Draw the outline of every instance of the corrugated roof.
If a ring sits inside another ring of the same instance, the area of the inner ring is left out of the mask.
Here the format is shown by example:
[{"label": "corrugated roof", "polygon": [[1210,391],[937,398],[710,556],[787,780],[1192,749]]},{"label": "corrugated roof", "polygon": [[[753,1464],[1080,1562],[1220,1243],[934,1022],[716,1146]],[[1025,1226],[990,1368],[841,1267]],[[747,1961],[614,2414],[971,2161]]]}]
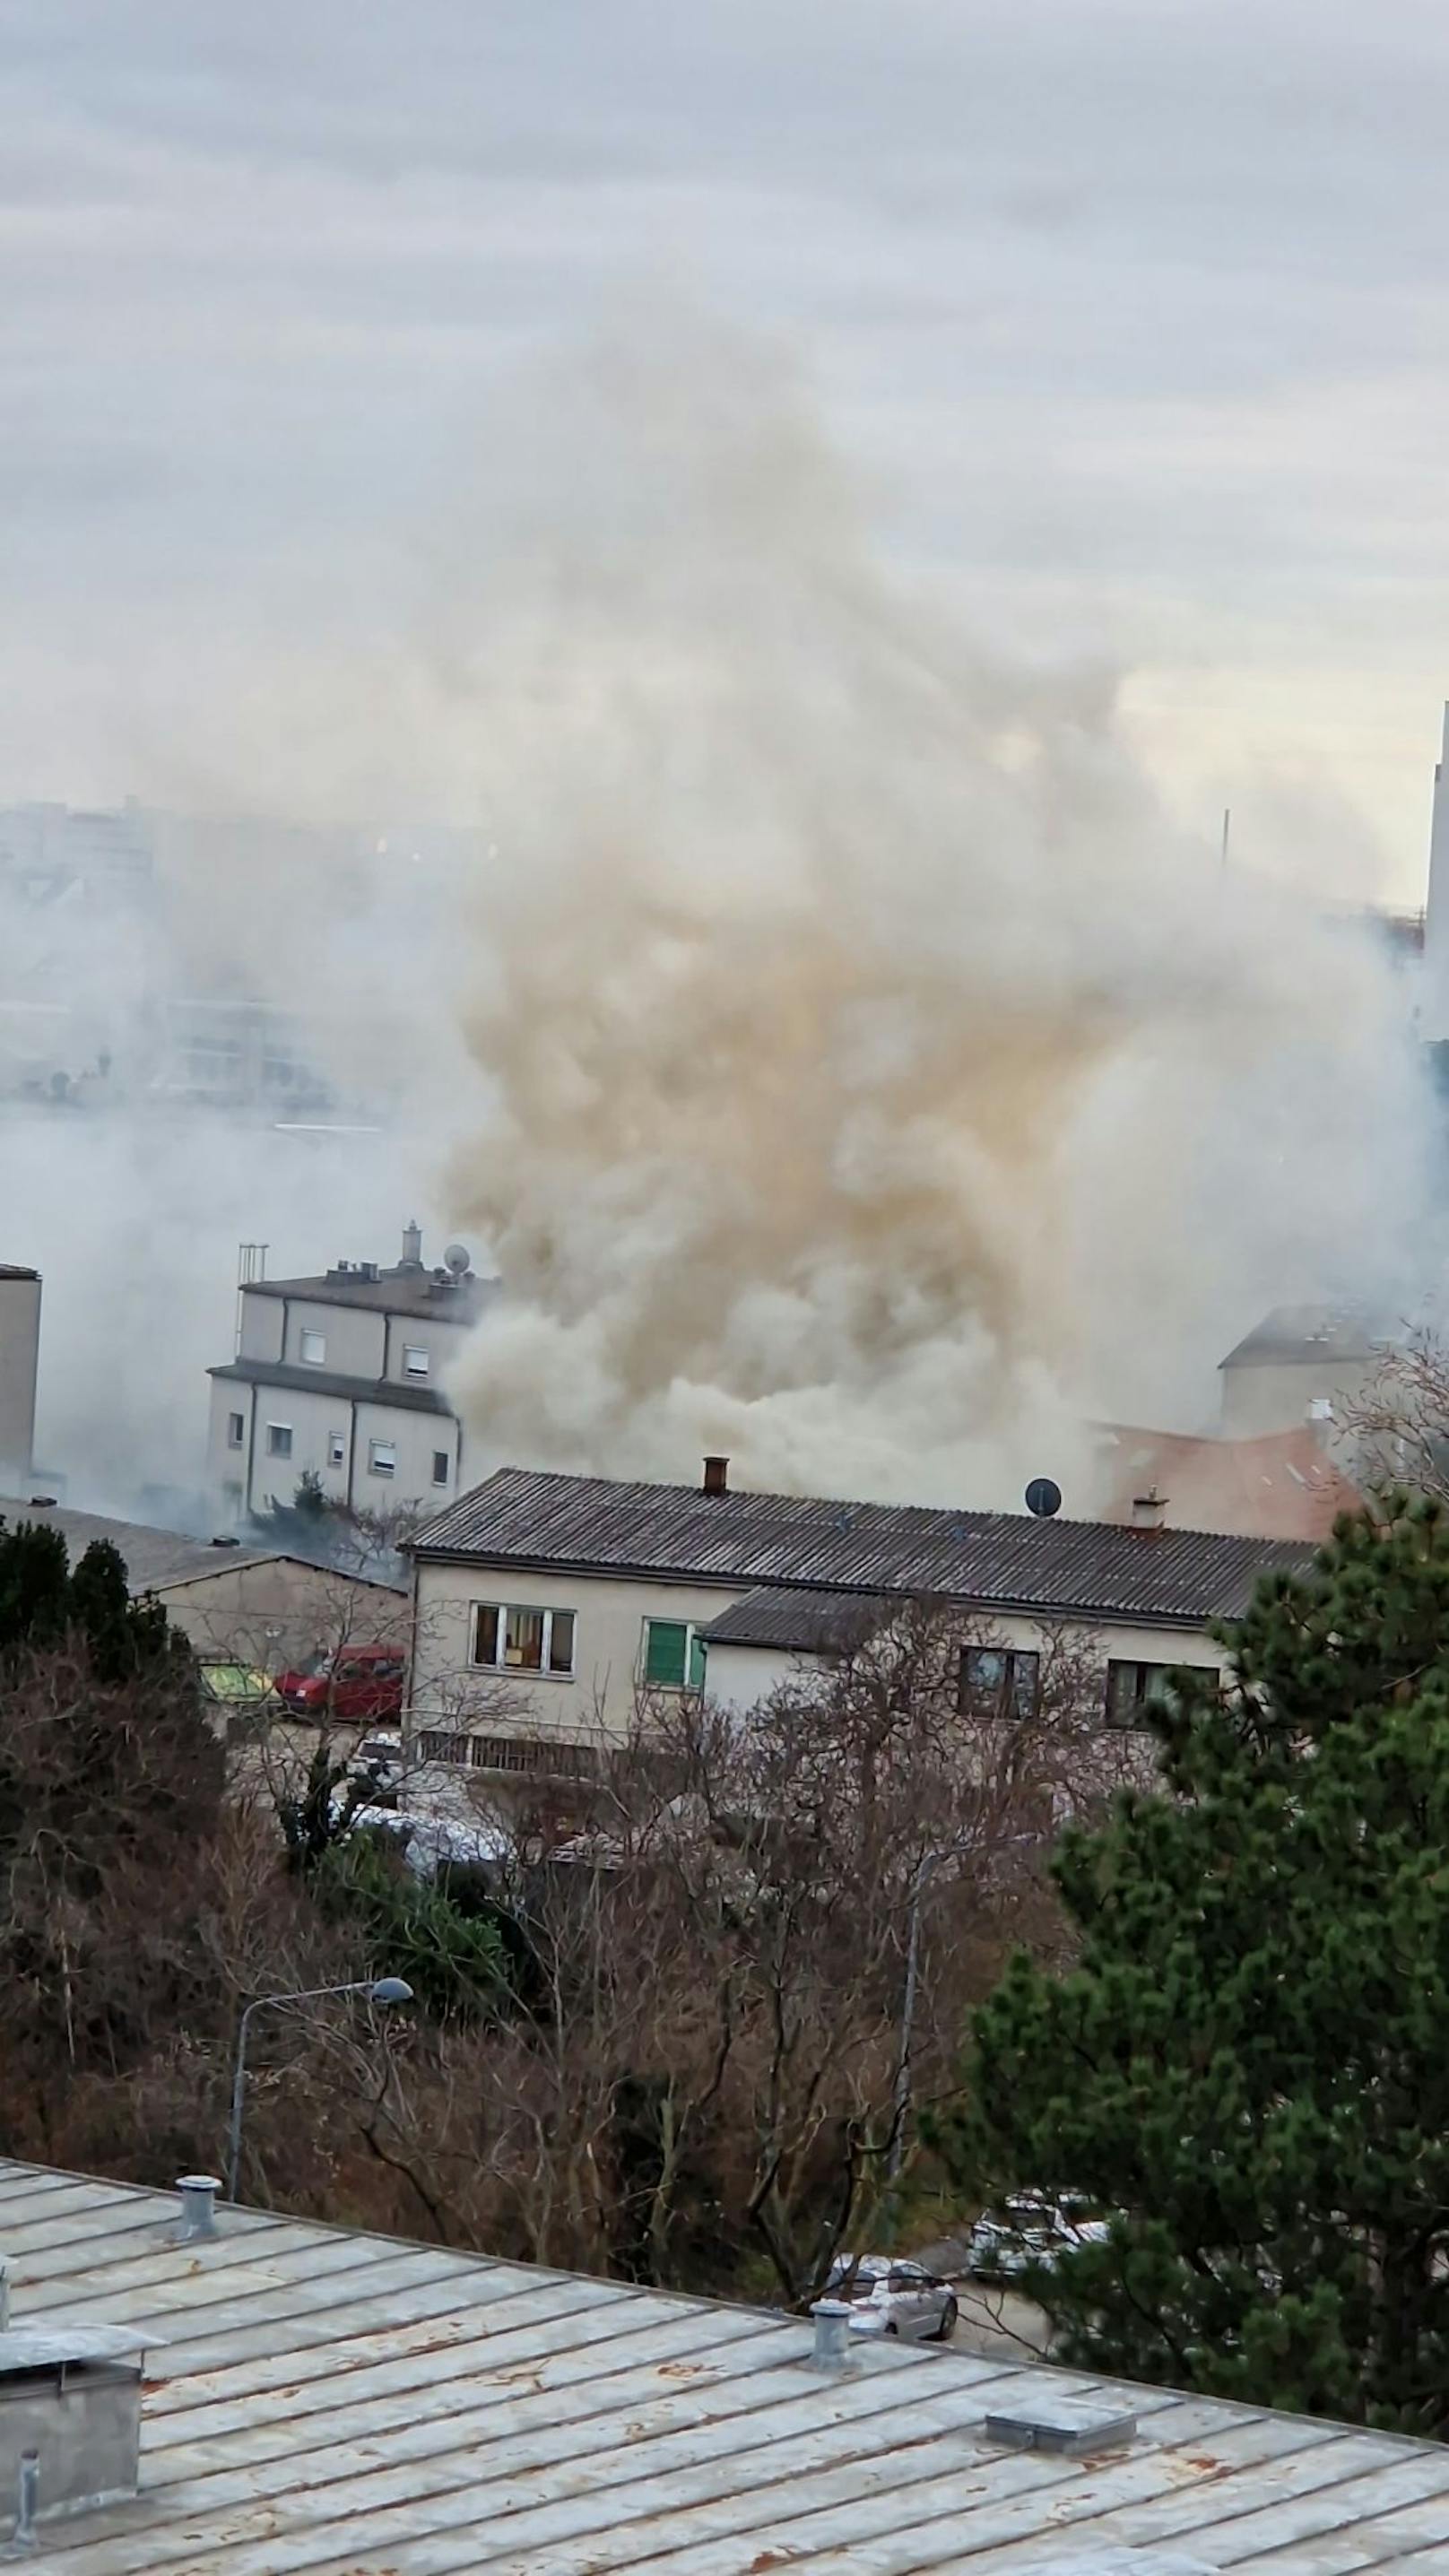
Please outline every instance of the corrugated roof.
[{"label": "corrugated roof", "polygon": [[422,1527],[411,1546],[422,1557],[459,1557],[495,1565],[678,1577],[751,1585],[772,1584],[946,1596],[992,1608],[1197,1625],[1206,1617],[1240,1615],[1260,1573],[1307,1564],[1313,1552],[1306,1545],[1168,1528],[1149,1533],[1101,1523],[746,1492],[707,1496],[697,1488],[609,1481],[506,1467]]},{"label": "corrugated roof", "polygon": [[397,1380],[353,1377],[323,1368],[244,1358],[209,1368],[210,1377],[275,1389],[284,1393],[297,1392],[330,1395],[343,1401],[374,1404],[454,1418],[446,1398],[438,1389]]},{"label": "corrugated roof", "polygon": [[840,1654],[859,1644],[887,1619],[897,1604],[888,1596],[785,1586],[769,1586],[752,1591],[726,1610],[701,1632],[711,1644],[769,1647],[803,1653]]},{"label": "corrugated roof", "polygon": [[[1449,2448],[952,2350],[873,2344],[841,2378],[809,2366],[810,2328],[798,2321],[252,2212],[223,2210],[215,2241],[176,2242],[176,2197],[4,2162],[0,2167],[0,2227],[17,2323],[126,2325],[148,2338],[138,2497],[40,2526],[40,2576],[464,2576],[489,2568],[505,2576],[745,2576],[802,2565],[814,2576],[997,2576],[1028,2567],[1041,2576],[1196,2576],[1231,2565],[1245,2576],[1328,2576],[1345,2569],[1442,2570],[1449,2519]],[[1074,2399],[1138,2419],[1131,2444],[1087,2459],[1004,2449],[984,2439],[985,2418]]]}]

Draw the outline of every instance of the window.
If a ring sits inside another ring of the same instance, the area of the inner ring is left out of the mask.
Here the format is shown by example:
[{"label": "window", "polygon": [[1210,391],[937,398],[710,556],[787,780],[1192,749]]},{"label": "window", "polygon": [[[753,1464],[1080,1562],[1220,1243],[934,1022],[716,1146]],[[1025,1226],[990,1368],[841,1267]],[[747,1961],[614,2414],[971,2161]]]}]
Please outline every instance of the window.
[{"label": "window", "polygon": [[473,1606],[472,1664],[479,1667],[567,1677],[573,1673],[576,1623],[574,1611],[480,1603]]},{"label": "window", "polygon": [[369,1442],[368,1457],[369,1473],[381,1477],[392,1477],[396,1470],[396,1448],[394,1443],[374,1439]]},{"label": "window", "polygon": [[963,1714],[1026,1719],[1036,1715],[1040,1690],[1040,1654],[1031,1650],[968,1647],[961,1650],[958,1689],[958,1710]]},{"label": "window", "polygon": [[1197,1665],[1173,1665],[1112,1659],[1107,1664],[1105,1716],[1109,1727],[1130,1729],[1147,1726],[1151,1709],[1170,1700],[1172,1676],[1179,1671],[1211,1672],[1216,1668]]},{"label": "window", "polygon": [[426,1762],[437,1762],[462,1766],[468,1763],[470,1739],[466,1733],[422,1730],[418,1739],[421,1757]]},{"label": "window", "polygon": [[706,1642],[691,1623],[646,1619],[643,1624],[642,1677],[646,1685],[658,1688],[702,1690],[705,1682]]},{"label": "window", "polygon": [[267,1451],[270,1456],[288,1458],[292,1455],[293,1437],[293,1426],[270,1422],[267,1427]]},{"label": "window", "polygon": [[341,1469],[346,1465],[347,1442],[345,1433],[333,1432],[328,1436],[328,1463],[330,1468]]},{"label": "window", "polygon": [[434,1451],[432,1463],[432,1480],[435,1485],[446,1485],[449,1477],[449,1457],[447,1451]]},{"label": "window", "polygon": [[238,1412],[230,1412],[228,1418],[228,1445],[234,1449],[243,1447],[245,1431],[245,1416]]},{"label": "window", "polygon": [[584,1777],[595,1775],[598,1756],[594,1748],[560,1739],[539,1739],[476,1735],[469,1738],[469,1758],[473,1767],[502,1773]]},{"label": "window", "polygon": [[299,1347],[300,1359],[304,1364],[321,1366],[325,1363],[326,1351],[325,1335],[320,1329],[304,1328],[300,1332]]},{"label": "window", "polygon": [[403,1370],[406,1378],[419,1380],[428,1378],[430,1367],[430,1355],[426,1347],[405,1345],[403,1351]]}]

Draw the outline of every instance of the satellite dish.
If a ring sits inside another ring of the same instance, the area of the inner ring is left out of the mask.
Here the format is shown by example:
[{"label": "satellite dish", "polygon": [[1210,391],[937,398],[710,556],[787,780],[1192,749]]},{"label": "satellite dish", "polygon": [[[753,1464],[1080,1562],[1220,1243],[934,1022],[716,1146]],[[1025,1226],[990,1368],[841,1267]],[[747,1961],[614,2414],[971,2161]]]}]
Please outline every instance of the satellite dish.
[{"label": "satellite dish", "polygon": [[455,1242],[448,1245],[444,1254],[444,1262],[447,1269],[456,1278],[462,1278],[471,1268],[471,1255],[468,1249],[460,1243]]},{"label": "satellite dish", "polygon": [[1025,1490],[1025,1501],[1028,1512],[1038,1517],[1050,1518],[1060,1510],[1063,1498],[1059,1486],[1050,1478],[1038,1477],[1030,1481]]}]

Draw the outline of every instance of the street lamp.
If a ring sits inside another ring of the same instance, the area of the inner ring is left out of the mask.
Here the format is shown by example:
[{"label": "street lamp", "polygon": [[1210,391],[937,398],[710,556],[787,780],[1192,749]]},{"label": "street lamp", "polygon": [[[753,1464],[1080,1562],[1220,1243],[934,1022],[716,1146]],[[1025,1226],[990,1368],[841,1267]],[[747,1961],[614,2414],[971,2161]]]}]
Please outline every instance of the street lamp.
[{"label": "street lamp", "polygon": [[915,1872],[910,1901],[906,1972],[900,2038],[895,2081],[891,2143],[887,2159],[887,2176],[892,2183],[898,2177],[904,2156],[906,2122],[910,2104],[911,2080],[911,2047],[918,1986],[921,1912],[924,1893],[935,1870],[948,1860],[1033,1841],[1029,1834],[959,1842],[924,1854]]},{"label": "street lamp", "polygon": [[413,1988],[397,1976],[373,1980],[354,1981],[317,1989],[299,1990],[255,1998],[244,2010],[239,2023],[231,2102],[228,2154],[228,2198],[237,2202],[245,2093],[246,2053],[250,2020],[259,2009],[296,2002],[362,1993],[373,2003],[386,2005],[407,2003],[413,1999]]}]

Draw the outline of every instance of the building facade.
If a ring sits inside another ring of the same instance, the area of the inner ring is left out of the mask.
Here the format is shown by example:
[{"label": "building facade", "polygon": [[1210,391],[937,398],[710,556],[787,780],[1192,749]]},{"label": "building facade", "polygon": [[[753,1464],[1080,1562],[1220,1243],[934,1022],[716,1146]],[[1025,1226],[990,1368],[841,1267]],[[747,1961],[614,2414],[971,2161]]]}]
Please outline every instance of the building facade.
[{"label": "building facade", "polygon": [[37,1386],[41,1297],[41,1274],[27,1266],[0,1264],[0,1483],[24,1487],[32,1471]]},{"label": "building facade", "polygon": [[1129,1724],[1171,1666],[1220,1667],[1225,1656],[1207,1626],[1244,1610],[1259,1574],[1310,1560],[1307,1546],[1155,1526],[1142,1528],[730,1491],[712,1460],[702,1488],[628,1484],[505,1468],[416,1533],[411,1727],[425,1762],[498,1774],[585,1771],[601,1745],[621,1740],[653,1694],[699,1690],[742,1711],[758,1704],[781,1679],[830,1670],[844,1625],[863,1614],[881,1624],[907,1602],[932,1599],[960,1618],[964,1678],[1003,1697],[1030,1690],[1053,1643],[1067,1637],[1099,1673],[1104,1722]]},{"label": "building facade", "polygon": [[213,1368],[207,1487],[217,1509],[236,1522],[293,1500],[302,1477],[315,1477],[328,1499],[359,1512],[410,1512],[455,1498],[464,1482],[464,1428],[446,1393],[446,1381],[498,1284],[478,1279],[462,1254],[448,1267],[426,1267],[417,1226],[408,1226],[397,1265],[341,1261],[320,1277],[245,1280],[240,1287],[236,1357]]}]

